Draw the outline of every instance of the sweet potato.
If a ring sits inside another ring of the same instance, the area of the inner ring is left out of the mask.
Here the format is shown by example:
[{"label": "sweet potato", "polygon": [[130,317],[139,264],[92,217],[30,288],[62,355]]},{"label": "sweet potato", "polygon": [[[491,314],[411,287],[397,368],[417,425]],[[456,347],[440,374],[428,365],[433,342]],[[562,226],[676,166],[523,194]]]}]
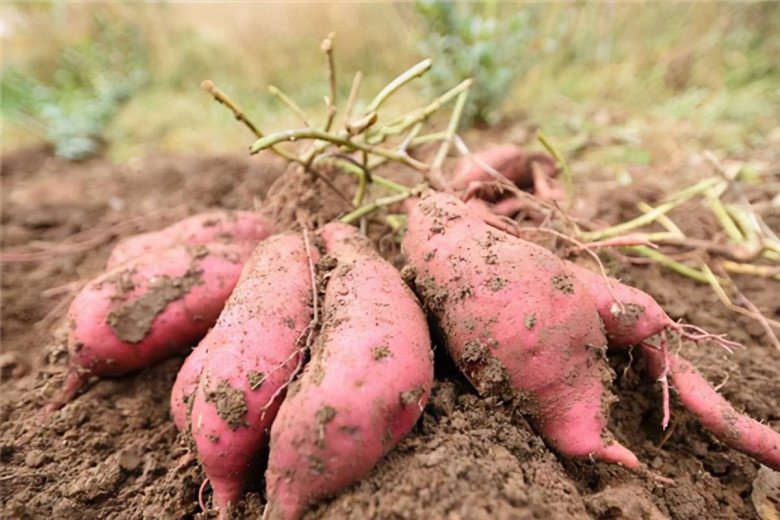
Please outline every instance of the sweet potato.
[{"label": "sweet potato", "polygon": [[170,402],[171,414],[175,425],[179,431],[183,431],[186,427],[191,399],[197,389],[206,353],[205,345],[201,342],[187,357],[184,362],[178,373],[172,389]]},{"label": "sweet potato", "polygon": [[312,349],[312,359],[282,405],[272,428],[268,470],[266,474],[268,505],[267,519],[298,519],[312,501],[334,493],[365,475],[414,426],[428,398],[433,378],[432,351],[425,317],[417,301],[396,270],[374,251],[367,239],[343,224],[327,224],[320,233],[334,268],[330,271],[323,303],[322,327]]},{"label": "sweet potato", "polygon": [[226,243],[246,241],[259,242],[271,234],[272,226],[268,221],[257,213],[246,211],[215,210],[194,215],[161,230],[128,237],[119,242],[110,253],[106,268],[109,270],[131,259],[136,258],[151,251],[159,251],[175,245],[204,245],[214,243]]},{"label": "sweet potato", "polygon": [[[593,298],[603,322],[611,347],[624,347],[634,344],[642,344],[642,352],[648,363],[651,375],[666,384],[667,375],[685,407],[694,414],[705,428],[726,445],[747,454],[762,463],[776,470],[780,470],[780,434],[768,427],[738,412],[714,390],[690,363],[673,353],[666,352],[664,337],[660,349],[643,342],[668,328],[688,337],[695,336],[680,325],[672,321],[650,295],[612,279],[608,278],[571,263],[570,268]],[[664,395],[664,428],[668,422],[668,396]]]},{"label": "sweet potato", "polygon": [[[475,158],[491,167],[521,189],[528,190],[534,188],[533,163],[538,163],[550,179],[556,175],[556,167],[553,158],[543,153],[529,153],[512,144],[503,144],[475,154]],[[471,183],[489,181],[493,179],[474,158],[464,157],[456,164],[453,177],[449,184],[453,190],[465,190]]]},{"label": "sweet potato", "polygon": [[243,264],[255,246],[246,242],[227,245],[177,246],[163,251],[150,253],[129,261],[95,279],[82,289],[71,304],[67,316],[69,327],[68,333],[69,369],[62,395],[48,405],[47,410],[52,412],[67,403],[91,376],[120,375],[145,367],[186,348],[203,336],[214,323],[238,280]]},{"label": "sweet potato", "polygon": [[552,447],[567,456],[585,457],[635,468],[640,465],[634,454],[614,440],[606,428],[609,405],[613,398],[606,389],[611,382],[613,374],[606,360],[606,339],[601,330],[601,322],[590,296],[561,260],[543,248],[491,228],[456,197],[433,192],[425,196],[409,214],[407,231],[402,246],[417,290],[441,329],[451,356],[481,394],[516,400],[528,415],[532,425]]},{"label": "sweet potato", "polygon": [[[197,453],[212,487],[215,501],[224,517],[227,504],[238,501],[245,484],[266,446],[267,434],[283,396],[283,390],[299,361],[299,340],[312,318],[311,298],[312,284],[311,270],[304,240],[299,234],[276,234],[261,243],[248,261],[236,287],[214,327],[195,350],[203,352],[201,378],[191,407],[191,432],[197,448]],[[317,251],[311,251],[312,262],[316,260]]]},{"label": "sweet potato", "polygon": [[666,362],[661,351],[645,344],[642,349],[645,358],[648,362],[650,374],[657,379],[667,371],[683,405],[696,416],[702,426],[724,444],[746,454],[775,471],[780,471],[780,434],[767,426],[756,421],[735,410],[731,404],[718,394],[691,364],[674,353],[668,355]]}]

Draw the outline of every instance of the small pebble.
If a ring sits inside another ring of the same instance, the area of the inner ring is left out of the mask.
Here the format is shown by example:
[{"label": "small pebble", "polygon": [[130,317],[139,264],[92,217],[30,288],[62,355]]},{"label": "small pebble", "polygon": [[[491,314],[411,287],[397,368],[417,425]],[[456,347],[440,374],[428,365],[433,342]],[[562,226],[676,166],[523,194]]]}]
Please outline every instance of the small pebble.
[{"label": "small pebble", "polygon": [[31,468],[37,468],[41,466],[47,462],[50,458],[46,454],[40,450],[32,449],[27,454],[25,458],[25,465]]}]

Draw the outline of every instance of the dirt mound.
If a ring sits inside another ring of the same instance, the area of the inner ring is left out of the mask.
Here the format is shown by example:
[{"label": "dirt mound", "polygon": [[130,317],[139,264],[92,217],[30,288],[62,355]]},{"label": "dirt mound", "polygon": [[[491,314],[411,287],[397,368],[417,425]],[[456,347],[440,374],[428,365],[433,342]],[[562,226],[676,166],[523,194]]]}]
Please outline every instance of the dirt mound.
[{"label": "dirt mound", "polygon": [[[61,387],[67,356],[55,331],[74,287],[101,271],[111,246],[122,236],[159,227],[210,206],[247,209],[262,206],[267,187],[285,170],[283,164],[262,158],[157,156],[118,165],[97,160],[75,165],[61,162],[40,149],[3,158],[2,251],[28,255],[33,241],[39,246],[29,261],[2,264],[2,339],[0,399],[0,516],[7,518],[203,518],[196,499],[203,474],[194,462],[188,461],[169,415],[169,392],[183,356],[128,376],[99,380],[49,420],[40,422],[40,407]],[[749,497],[757,466],[745,456],[723,447],[700,429],[694,419],[673,403],[672,427],[665,433],[660,428],[660,392],[627,353],[611,359],[618,376],[614,389],[621,401],[614,407],[609,428],[656,473],[676,480],[671,485],[612,466],[562,460],[548,450],[519,414],[501,402],[479,399],[446,359],[440,345],[436,347],[438,382],[431,401],[415,430],[368,477],[312,511],[309,518],[458,518],[481,519],[571,518],[757,518]],[[675,319],[681,318],[719,333],[726,331],[748,347],[730,356],[713,346],[687,347],[684,353],[716,384],[728,378],[721,393],[752,416],[780,429],[780,364],[759,326],[720,307],[712,290],[653,267],[623,267],[622,279],[653,294]],[[737,279],[746,296],[772,316],[780,316],[777,282]],[[256,517],[261,513],[263,483],[259,480],[236,510],[236,517]],[[637,197],[629,188],[593,197],[606,220],[618,201]],[[312,199],[307,210],[325,218],[339,207]]]}]

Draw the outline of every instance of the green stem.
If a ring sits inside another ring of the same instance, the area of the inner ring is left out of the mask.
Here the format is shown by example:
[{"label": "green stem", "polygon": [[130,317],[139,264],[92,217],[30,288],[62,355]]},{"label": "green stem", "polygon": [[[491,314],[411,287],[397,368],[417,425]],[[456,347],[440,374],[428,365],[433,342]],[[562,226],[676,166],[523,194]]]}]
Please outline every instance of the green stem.
[{"label": "green stem", "polygon": [[397,231],[406,225],[406,220],[407,218],[406,214],[391,214],[386,216],[385,220],[388,225],[395,231]]},{"label": "green stem", "polygon": [[[408,192],[411,188],[408,187],[374,173],[371,176],[373,183],[393,191],[404,193]],[[336,166],[346,172],[359,177],[362,177],[365,173],[361,167],[356,165],[351,162],[341,159],[335,158],[337,159],[323,159],[323,162],[326,161],[332,160]],[[373,170],[373,166],[369,165],[369,168]]]},{"label": "green stem", "polygon": [[415,137],[411,142],[411,147],[423,144],[440,141],[446,138],[446,132],[437,132],[435,133],[428,134],[421,136]]},{"label": "green stem", "polygon": [[731,303],[731,300],[728,296],[723,287],[718,279],[706,263],[702,261],[702,272],[705,277],[706,281],[711,287],[717,295],[722,302],[727,303]]},{"label": "green stem", "polygon": [[362,205],[367,190],[368,182],[368,176],[363,171],[359,178],[358,187],[356,191],[355,195],[353,199],[353,206],[358,207]]},{"label": "green stem", "polygon": [[727,212],[719,198],[712,198],[708,204],[710,209],[717,219],[730,239],[739,243],[743,243],[745,239],[741,232]]},{"label": "green stem", "polygon": [[694,196],[714,187],[723,181],[722,181],[716,177],[709,177],[676,193],[672,193],[663,200],[663,202],[674,202],[680,200],[686,201]]},{"label": "green stem", "polygon": [[561,153],[558,150],[548,139],[543,133],[539,132],[537,138],[549,153],[552,154],[558,164],[561,168],[567,197],[570,202],[572,200],[574,192],[573,177],[568,163]]},{"label": "green stem", "polygon": [[313,139],[346,147],[352,150],[360,150],[402,163],[420,171],[424,171],[428,169],[427,165],[404,154],[373,145],[360,142],[312,128],[303,128],[294,130],[287,130],[268,135],[258,140],[251,146],[250,151],[253,154],[284,141],[294,141],[300,139]]},{"label": "green stem", "polygon": [[773,249],[767,249],[763,251],[761,256],[770,260],[776,261],[780,262],[780,252],[777,251]]},{"label": "green stem", "polygon": [[587,242],[591,242],[598,241],[617,236],[652,223],[659,217],[667,213],[683,202],[677,203],[665,203],[642,215],[634,219],[603,230],[584,233],[581,238]]},{"label": "green stem", "polygon": [[330,33],[321,45],[321,49],[326,55],[327,69],[329,89],[329,94],[327,98],[327,116],[323,129],[326,133],[330,131],[337,112],[336,103],[337,88],[336,85],[336,72],[333,51],[333,43],[334,33]]},{"label": "green stem", "polygon": [[376,144],[383,142],[390,136],[402,133],[412,126],[425,120],[444,105],[472,86],[475,81],[471,78],[465,80],[441,96],[432,101],[429,105],[401,116],[391,121],[386,125],[368,134],[369,142]]},{"label": "green stem", "polygon": [[431,171],[440,171],[447,156],[452,143],[453,138],[457,130],[469,93],[469,88],[459,94],[447,128],[445,132],[443,141],[431,165]]},{"label": "green stem", "polygon": [[682,275],[692,279],[701,283],[709,283],[709,279],[705,274],[698,270],[676,261],[660,252],[645,246],[630,246],[623,249],[636,253],[649,259]]},{"label": "green stem", "polygon": [[408,83],[426,73],[432,66],[432,59],[425,59],[408,69],[393,80],[379,92],[367,107],[366,113],[378,110],[385,101],[394,93]]},{"label": "green stem", "polygon": [[268,88],[269,93],[278,99],[300,118],[305,127],[309,127],[310,126],[303,111],[300,106],[282,91],[274,85],[269,85]]},{"label": "green stem", "polygon": [[644,214],[631,220],[611,227],[603,230],[583,233],[581,239],[586,242],[597,241],[623,234],[627,232],[649,224],[653,222],[659,217],[667,213],[696,195],[710,188],[713,180],[717,182],[717,179],[711,178],[681,191],[669,201],[656,207]]},{"label": "green stem", "polygon": [[[364,140],[368,146],[380,144],[388,137],[392,135],[396,135],[403,132],[411,126],[424,120],[464,90],[470,87],[473,83],[473,79],[467,79],[423,108],[400,117],[396,120],[401,125],[389,130],[385,135],[386,126],[374,131],[373,127],[367,130]],[[330,144],[327,142],[319,141],[315,141],[310,148],[298,162],[305,165],[309,165],[314,157],[325,149]],[[338,138],[347,137],[350,135],[345,131],[337,135]],[[381,134],[378,139],[372,136],[378,135],[371,132],[373,131]],[[427,171],[427,166],[422,171]],[[419,165],[423,164],[418,162]]]},{"label": "green stem", "polygon": [[744,241],[751,244],[759,243],[759,237],[758,237],[753,224],[748,213],[733,205],[728,205],[724,208],[733,219],[736,224],[745,238]]},{"label": "green stem", "polygon": [[[233,100],[210,80],[206,80],[201,83],[202,88],[212,95],[215,100],[226,107],[233,113],[235,118],[241,122],[259,139],[264,137],[263,133],[245,114]],[[271,149],[274,153],[287,160],[293,162],[301,163],[301,159],[296,154],[281,147],[272,146]]]},{"label": "green stem", "polygon": [[405,152],[412,144],[414,140],[418,137],[424,126],[424,123],[417,123],[410,131],[401,143],[398,148],[400,150]]},{"label": "green stem", "polygon": [[417,190],[410,190],[410,191],[378,199],[367,205],[360,207],[341,218],[340,221],[348,224],[360,219],[378,209],[400,202],[409,198],[415,194]]},{"label": "green stem", "polygon": [[[666,229],[674,236],[682,238],[686,238],[684,234],[674,222],[668,217],[664,215],[662,215],[657,218],[657,222]],[[653,210],[654,208],[648,204],[642,201],[637,203],[638,209],[644,213],[646,213]]]},{"label": "green stem", "polygon": [[[413,138],[410,144],[403,146],[405,143],[400,144],[398,149],[404,153],[408,149],[421,144],[440,141],[444,138],[444,132],[439,132]],[[368,168],[371,171],[384,164],[389,160],[383,157],[377,157],[369,163]]]},{"label": "green stem", "polygon": [[759,265],[729,261],[721,261],[721,267],[727,271],[739,274],[745,274],[772,278],[776,280],[780,281],[780,267],[774,266]]},{"label": "green stem", "polygon": [[349,123],[351,119],[355,103],[362,79],[362,72],[358,71],[354,76],[348,99],[345,110],[344,121],[344,127],[346,128]]}]

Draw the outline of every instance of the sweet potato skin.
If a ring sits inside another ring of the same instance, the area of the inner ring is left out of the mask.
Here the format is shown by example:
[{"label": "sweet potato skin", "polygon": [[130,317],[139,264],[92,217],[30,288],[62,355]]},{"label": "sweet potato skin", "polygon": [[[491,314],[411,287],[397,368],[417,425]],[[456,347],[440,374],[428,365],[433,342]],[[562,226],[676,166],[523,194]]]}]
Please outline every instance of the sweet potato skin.
[{"label": "sweet potato skin", "polygon": [[48,411],[55,410],[70,400],[90,376],[119,375],[140,369],[181,351],[202,337],[214,323],[238,280],[244,262],[254,247],[247,242],[227,245],[197,246],[177,246],[163,251],[153,252],[129,261],[95,279],[82,289],[71,304],[67,316],[69,327],[68,333],[69,371],[62,396],[49,405]]},{"label": "sweet potato skin", "polygon": [[641,342],[675,325],[671,319],[651,296],[644,292],[570,262],[566,262],[569,268],[592,297],[603,323],[611,347],[627,347]]},{"label": "sweet potato skin", "polygon": [[340,224],[327,224],[320,232],[326,250],[337,265],[330,271],[322,307],[322,327],[312,349],[312,358],[282,406],[272,428],[268,470],[266,474],[268,505],[267,519],[298,519],[311,501],[334,493],[365,475],[412,427],[419,417],[428,398],[433,379],[432,353],[426,319],[419,304],[396,270],[378,255],[367,240],[350,227]]},{"label": "sweet potato skin", "polygon": [[640,464],[633,453],[609,438],[606,426],[609,403],[613,399],[604,386],[611,384],[612,374],[605,359],[606,342],[598,315],[589,296],[561,260],[542,248],[492,229],[458,199],[444,194],[427,194],[409,214],[407,231],[402,245],[419,294],[441,329],[452,357],[481,394],[517,399],[542,437],[563,455],[592,458],[636,468]]},{"label": "sweet potato skin", "polygon": [[197,389],[201,374],[206,353],[206,348],[198,345],[187,357],[182,365],[172,388],[170,401],[171,415],[175,425],[179,431],[183,431],[186,426],[189,413],[189,408],[188,404]]},{"label": "sweet potato skin", "polygon": [[[311,298],[312,290],[309,261],[303,238],[297,234],[287,233],[273,236],[260,244],[246,264],[240,280],[215,325],[198,347],[204,354],[200,381],[192,403],[191,418],[191,433],[197,448],[197,454],[210,481],[215,501],[223,514],[228,503],[235,503],[240,497],[246,480],[258,465],[258,460],[266,445],[267,433],[283,398],[282,389],[291,377],[300,357],[298,341],[312,318]],[[312,249],[309,253],[316,262],[317,252]]]},{"label": "sweet potato skin", "polygon": [[159,251],[177,245],[204,245],[214,243],[226,243],[247,241],[257,243],[272,234],[272,226],[265,218],[256,213],[247,211],[215,210],[194,215],[161,230],[128,237],[119,242],[112,251],[105,267],[110,270],[123,263],[152,251]]}]

